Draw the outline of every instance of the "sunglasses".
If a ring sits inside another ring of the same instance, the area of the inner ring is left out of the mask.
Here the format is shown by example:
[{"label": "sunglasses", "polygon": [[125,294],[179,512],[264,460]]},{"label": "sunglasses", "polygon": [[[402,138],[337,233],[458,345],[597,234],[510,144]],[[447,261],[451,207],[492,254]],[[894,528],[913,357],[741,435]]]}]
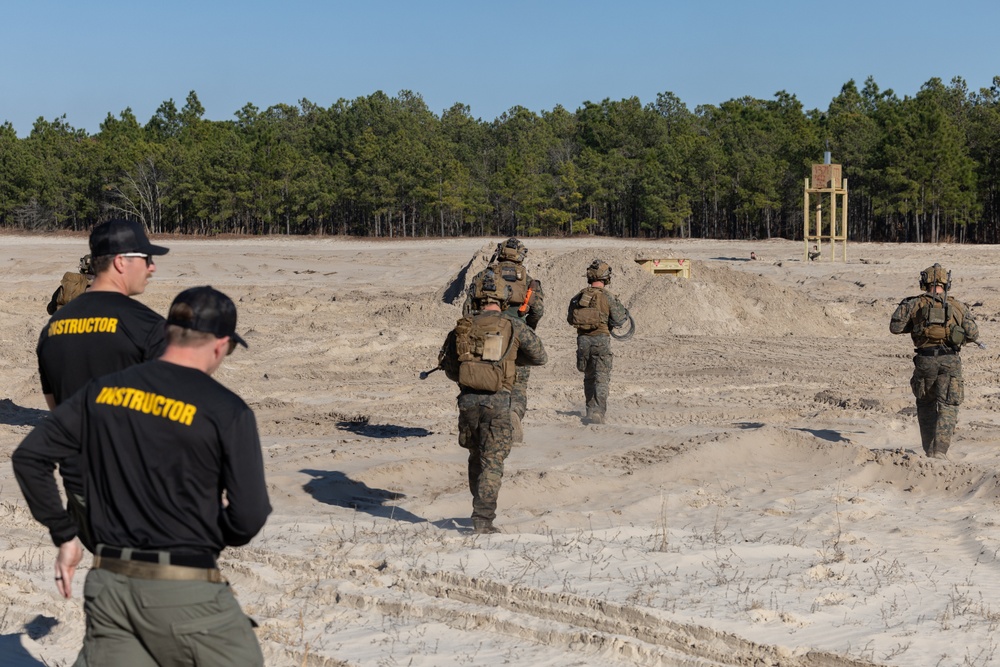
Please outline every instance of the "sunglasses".
[{"label": "sunglasses", "polygon": [[227,356],[231,355],[237,346],[237,341],[231,337],[228,342],[228,347]]},{"label": "sunglasses", "polygon": [[131,252],[127,253],[120,253],[121,257],[132,258],[143,258],[147,267],[155,263],[153,256],[147,254],[135,252]]}]

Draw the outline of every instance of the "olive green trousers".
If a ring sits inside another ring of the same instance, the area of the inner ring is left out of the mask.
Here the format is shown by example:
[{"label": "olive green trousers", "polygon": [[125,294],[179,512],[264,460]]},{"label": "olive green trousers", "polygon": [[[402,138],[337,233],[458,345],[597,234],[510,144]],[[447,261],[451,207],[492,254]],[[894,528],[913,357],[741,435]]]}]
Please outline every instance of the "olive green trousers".
[{"label": "olive green trousers", "polygon": [[241,610],[228,584],[197,581],[165,581],[133,578],[100,569],[92,569],[87,575],[84,588],[84,608],[86,615],[86,631],[83,647],[73,667],[191,667],[262,667],[265,662],[250,620]]}]

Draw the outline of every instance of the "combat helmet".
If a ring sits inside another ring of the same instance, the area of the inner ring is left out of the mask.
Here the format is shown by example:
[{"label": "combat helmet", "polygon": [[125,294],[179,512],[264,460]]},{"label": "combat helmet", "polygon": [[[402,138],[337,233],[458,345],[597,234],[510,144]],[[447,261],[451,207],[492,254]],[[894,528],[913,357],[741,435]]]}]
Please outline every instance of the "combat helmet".
[{"label": "combat helmet", "polygon": [[497,303],[502,310],[506,308],[512,295],[512,287],[499,279],[492,269],[485,269],[474,281],[471,287],[472,298],[480,307],[488,303]]},{"label": "combat helmet", "polygon": [[498,261],[509,261],[522,264],[527,254],[527,249],[518,239],[511,237],[506,241],[498,244],[496,253]]},{"label": "combat helmet", "polygon": [[947,270],[936,262],[933,266],[929,267],[920,273],[920,288],[926,291],[934,285],[941,285],[947,292],[951,287],[951,272]]},{"label": "combat helmet", "polygon": [[599,259],[595,259],[588,267],[586,271],[586,277],[588,282],[602,281],[605,285],[609,285],[611,281],[612,269],[609,264]]},{"label": "combat helmet", "polygon": [[84,275],[94,276],[95,274],[92,264],[92,257],[90,253],[80,258],[79,268],[79,272]]}]

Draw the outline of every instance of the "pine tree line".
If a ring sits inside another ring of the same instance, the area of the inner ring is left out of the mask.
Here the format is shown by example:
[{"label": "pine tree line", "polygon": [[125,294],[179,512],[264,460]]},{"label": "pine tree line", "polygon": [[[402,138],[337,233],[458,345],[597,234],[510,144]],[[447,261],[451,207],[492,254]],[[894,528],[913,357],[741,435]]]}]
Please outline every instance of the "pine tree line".
[{"label": "pine tree line", "polygon": [[229,121],[208,121],[194,91],[180,108],[170,99],[142,126],[130,109],[105,119],[96,135],[71,127],[64,118],[37,120],[28,136],[19,139],[10,123],[0,126],[0,228],[27,230],[86,229],[105,218],[125,216],[142,220],[153,233],[334,234],[378,237],[599,234],[619,237],[802,238],[802,185],[826,150],[842,165],[850,190],[850,237],[855,241],[1000,242],[1000,76],[989,88],[971,93],[962,79],[928,81],[915,96],[901,98],[868,79],[860,89],[850,80],[824,111],[804,109],[795,96],[782,91],[769,100],[742,98],[691,109],[669,91],[644,106],[637,98],[584,104],[573,113],[561,107],[539,113],[517,106],[490,122],[473,118],[468,107],[459,103],[436,116],[418,95],[405,90],[392,98],[380,92],[323,108],[305,100],[262,110],[248,103]]}]

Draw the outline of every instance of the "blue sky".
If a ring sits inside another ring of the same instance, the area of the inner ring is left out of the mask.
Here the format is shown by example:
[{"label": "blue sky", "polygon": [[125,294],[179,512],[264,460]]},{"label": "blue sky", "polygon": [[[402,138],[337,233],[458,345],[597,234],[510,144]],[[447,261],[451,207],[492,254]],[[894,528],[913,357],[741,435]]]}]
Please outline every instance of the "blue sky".
[{"label": "blue sky", "polygon": [[303,97],[323,107],[380,90],[392,96],[405,89],[419,94],[436,115],[456,102],[468,104],[474,117],[491,120],[517,104],[540,113],[560,105],[572,111],[586,102],[635,96],[647,104],[663,91],[673,92],[690,108],[745,96],[770,99],[781,89],[795,95],[807,109],[825,109],[844,83],[873,76],[881,89],[913,96],[928,79],[961,76],[972,90],[990,86],[1000,71],[1000,2],[982,0],[793,2],[789,0],[535,1],[369,0],[341,1],[177,0],[172,2],[8,0],[0,3],[0,120],[9,121],[23,138],[39,116],[50,120],[65,114],[68,124],[94,133],[109,112],[116,115],[129,106],[144,125],[163,101],[173,98],[180,108],[191,89],[197,93],[209,120],[226,120],[248,102],[262,109],[277,103],[296,104]]}]

